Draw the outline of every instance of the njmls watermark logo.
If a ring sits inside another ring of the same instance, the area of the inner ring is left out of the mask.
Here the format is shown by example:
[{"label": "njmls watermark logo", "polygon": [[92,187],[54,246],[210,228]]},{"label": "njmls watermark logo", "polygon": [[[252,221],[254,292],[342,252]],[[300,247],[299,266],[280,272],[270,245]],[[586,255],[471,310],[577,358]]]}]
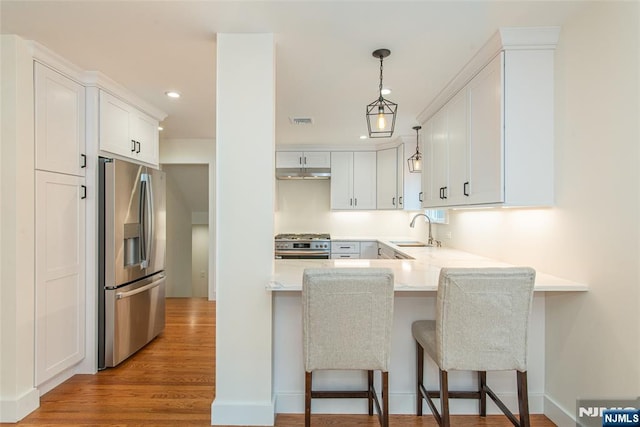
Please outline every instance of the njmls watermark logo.
[{"label": "njmls watermark logo", "polygon": [[621,399],[617,400],[611,399],[606,400],[596,399],[583,399],[577,400],[576,407],[576,423],[578,427],[640,427],[640,397],[634,400],[627,400]]}]

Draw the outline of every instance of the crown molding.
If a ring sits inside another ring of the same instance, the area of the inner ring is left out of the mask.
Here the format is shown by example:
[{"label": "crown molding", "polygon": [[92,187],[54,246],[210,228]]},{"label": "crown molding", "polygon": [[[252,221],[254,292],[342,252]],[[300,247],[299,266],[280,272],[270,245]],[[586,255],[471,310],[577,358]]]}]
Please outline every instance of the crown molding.
[{"label": "crown molding", "polygon": [[435,97],[417,117],[419,123],[424,123],[441,108],[479,72],[488,63],[501,52],[513,50],[555,50],[559,38],[560,27],[501,27],[478,51]]}]

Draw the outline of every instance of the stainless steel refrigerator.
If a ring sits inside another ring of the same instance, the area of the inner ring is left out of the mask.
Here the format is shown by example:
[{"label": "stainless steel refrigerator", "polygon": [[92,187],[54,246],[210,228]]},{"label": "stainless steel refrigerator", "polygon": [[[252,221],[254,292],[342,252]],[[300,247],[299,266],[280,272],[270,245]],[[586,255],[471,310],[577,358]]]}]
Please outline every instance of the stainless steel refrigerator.
[{"label": "stainless steel refrigerator", "polygon": [[165,320],[165,243],[166,239],[165,178],[164,172],[144,166],[119,160],[99,157],[99,299],[98,368],[114,367],[147,344],[164,330]]}]

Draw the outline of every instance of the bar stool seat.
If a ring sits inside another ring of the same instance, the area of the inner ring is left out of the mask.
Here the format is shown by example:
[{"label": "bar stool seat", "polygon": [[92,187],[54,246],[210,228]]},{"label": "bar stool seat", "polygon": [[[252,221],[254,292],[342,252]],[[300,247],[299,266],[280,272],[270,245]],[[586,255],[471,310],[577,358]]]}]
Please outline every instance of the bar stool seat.
[{"label": "bar stool seat", "polygon": [[[479,399],[479,414],[486,417],[486,395],[490,397],[516,427],[530,427],[527,388],[527,349],[528,327],[532,303],[535,271],[527,267],[507,268],[443,268],[440,274],[436,306],[436,320],[416,320],[412,325],[412,334],[416,343],[417,380],[416,385],[417,401],[416,414],[423,415],[423,399],[427,402],[438,424],[443,427],[450,427],[449,398]],[[486,372],[498,370],[516,370],[519,408],[518,420],[489,387],[486,382]],[[476,371],[478,375],[478,391],[448,391],[448,372],[454,370]],[[436,391],[427,391],[423,384],[425,351],[438,367],[440,388]],[[440,411],[434,403],[433,399],[440,399]]]},{"label": "bar stool seat", "polygon": [[[366,398],[368,402],[368,414],[373,415],[374,404],[382,427],[388,427],[388,370],[390,358],[391,332],[393,313],[394,279],[392,269],[366,268],[326,268],[322,269],[305,269],[303,276],[303,342],[305,377],[305,426],[309,427],[311,420],[311,398]],[[367,370],[367,389],[354,391],[336,390],[317,391],[312,389],[313,372],[319,370],[344,370]],[[381,371],[382,399],[378,398],[374,385],[374,370]]]}]

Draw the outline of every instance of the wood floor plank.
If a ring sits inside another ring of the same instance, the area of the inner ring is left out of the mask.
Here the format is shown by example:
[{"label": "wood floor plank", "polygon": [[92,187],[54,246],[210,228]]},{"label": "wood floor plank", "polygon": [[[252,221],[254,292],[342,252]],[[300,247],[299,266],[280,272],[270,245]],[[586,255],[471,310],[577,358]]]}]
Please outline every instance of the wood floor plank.
[{"label": "wood floor plank", "polygon": [[[17,424],[1,424],[25,427],[44,426],[210,426],[211,405],[215,394],[215,302],[210,302],[205,299],[169,298],[167,302],[165,331],[150,344],[117,367],[102,371],[95,375],[77,375],[41,397],[41,407]],[[312,414],[312,426],[349,427],[379,427],[377,418],[365,415],[334,415]],[[503,416],[489,416],[485,419],[475,416],[453,416],[452,422],[453,427],[510,427],[510,422]],[[394,427],[435,427],[436,423],[430,415],[419,417],[407,415],[390,415],[390,425]],[[276,427],[300,426],[304,424],[304,414],[277,414]],[[553,423],[540,414],[532,417],[532,427],[553,427]]]}]

